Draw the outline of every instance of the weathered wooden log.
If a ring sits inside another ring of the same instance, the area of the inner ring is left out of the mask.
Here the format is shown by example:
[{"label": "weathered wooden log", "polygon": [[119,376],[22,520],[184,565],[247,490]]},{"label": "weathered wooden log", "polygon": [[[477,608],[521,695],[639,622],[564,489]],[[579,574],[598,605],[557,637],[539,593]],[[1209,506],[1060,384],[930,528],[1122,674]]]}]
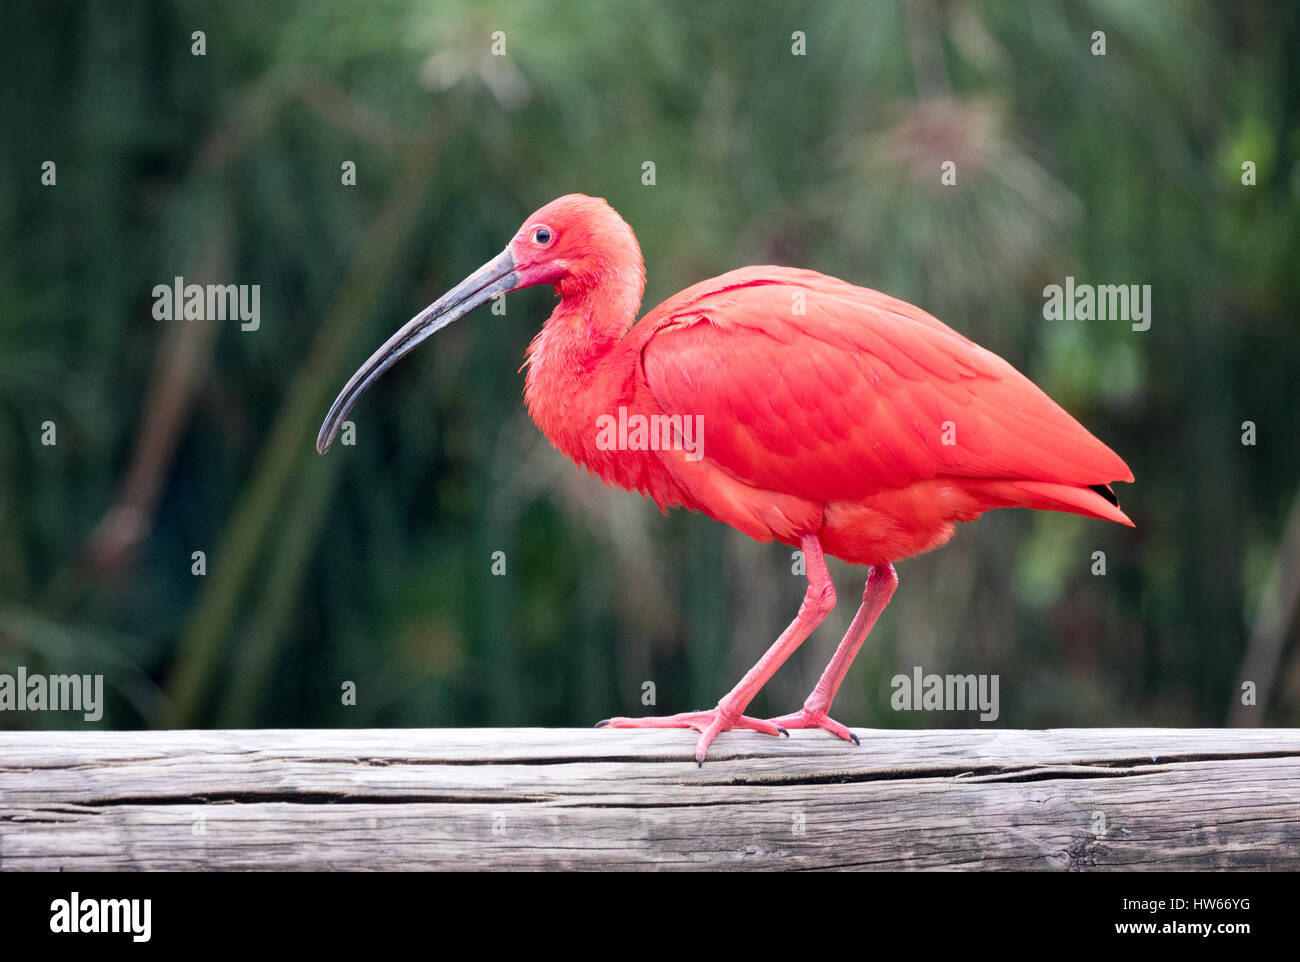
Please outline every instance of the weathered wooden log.
[{"label": "weathered wooden log", "polygon": [[719,737],[702,769],[690,761],[695,735],[686,731],[482,729],[474,730],[314,730],[0,733],[0,868],[10,870],[210,869],[935,869],[1300,869],[1300,730],[1177,730],[1173,729],[864,731],[860,749],[821,732],[793,732],[789,739],[734,732]]}]

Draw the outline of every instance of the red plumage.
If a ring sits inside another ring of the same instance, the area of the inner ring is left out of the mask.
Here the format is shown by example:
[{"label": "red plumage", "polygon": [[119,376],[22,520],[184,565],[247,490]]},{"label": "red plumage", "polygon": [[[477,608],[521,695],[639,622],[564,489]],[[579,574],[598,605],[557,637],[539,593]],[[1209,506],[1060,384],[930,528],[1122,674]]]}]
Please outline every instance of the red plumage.
[{"label": "red plumage", "polygon": [[[746,267],[694,285],[669,298],[636,322],[645,280],[640,249],[628,224],[601,199],[567,194],[528,217],[504,253],[399,331],[350,381],[324,424],[317,445],[323,452],[356,397],[395,360],[433,331],[502,291],[537,284],[553,284],[562,300],[528,349],[525,397],[533,419],[557,448],[608,482],[649,495],[664,509],[684,505],[764,541],[778,540],[805,550],[810,586],[798,616],[751,672],[712,710],[651,719],[612,719],[614,727],[692,727],[700,731],[696,754],[700,762],[716,733],[734,727],[774,733],[789,727],[820,727],[856,741],[856,736],[826,714],[836,690],[896,584],[892,562],[945,543],[955,526],[993,508],[1017,506],[1067,511],[1130,525],[1108,484],[1133,478],[1123,461],[1010,364],[909,303],[811,271],[771,266]],[[858,615],[819,684],[800,711],[768,722],[741,714],[759,688],[826,615],[835,600],[822,552],[873,568]],[[622,417],[673,426],[668,450],[610,442],[602,427]],[[686,424],[699,425],[699,437],[688,437]]]},{"label": "red plumage", "polygon": [[[914,307],[894,298],[810,271],[765,266],[744,268],[687,289],[655,308],[632,329],[631,343],[640,345],[640,375],[662,413],[704,416],[704,458],[698,463],[668,458],[669,471],[688,494],[682,503],[760,538],[797,543],[802,521],[823,510],[829,518],[819,527],[827,552],[852,563],[876,565],[905,557],[945,541],[955,520],[970,520],[986,509],[1010,506],[1047,507],[1130,523],[1120,510],[1088,486],[1132,479],[1124,462],[1008,363]],[[798,520],[764,511],[773,493],[802,501]]]}]

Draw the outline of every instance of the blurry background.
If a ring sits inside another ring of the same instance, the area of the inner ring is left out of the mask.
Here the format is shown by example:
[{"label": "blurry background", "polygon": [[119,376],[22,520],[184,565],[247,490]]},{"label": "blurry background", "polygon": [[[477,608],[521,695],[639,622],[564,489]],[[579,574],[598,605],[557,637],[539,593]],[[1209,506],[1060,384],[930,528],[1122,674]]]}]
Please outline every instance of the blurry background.
[{"label": "blurry background", "polygon": [[[999,673],[1003,726],[1300,724],[1300,507],[1300,335],[1300,7],[1293,3],[955,3],[513,4],[416,0],[344,3],[27,2],[8,5],[0,38],[0,237],[0,671],[104,673],[109,691],[104,726],[588,725],[609,716],[711,707],[791,619],[805,590],[785,546],[756,544],[713,522],[607,489],[553,451],[525,415],[519,363],[554,302],[549,289],[512,294],[505,318],[482,311],[443,332],[381,382],[354,411],[358,444],[315,455],[315,431],[346,376],[403,321],[498,250],[530,211],[565,191],[604,195],[637,231],[648,264],[647,306],[702,278],[753,262],[812,267],[914,302],[1017,365],[1130,463],[1138,482],[1116,488],[1136,530],[1062,514],[994,511],[937,553],[900,564],[901,588],[840,693],[834,715],[856,727],[979,725],[975,715],[891,712],[889,678],[920,664],[928,672]],[[1152,328],[1135,334],[1124,321],[1044,321],[1043,288],[1070,275],[1082,283],[1153,285]],[[841,607],[761,695],[751,714],[790,712],[802,702],[854,612],[866,571],[834,564]],[[261,325],[152,319],[152,288],[180,275],[189,283],[260,284]],[[79,715],[3,712],[0,727],[85,727]],[[1234,709],[1243,680],[1258,684],[1261,707]],[[940,186],[943,161],[956,161],[958,186]],[[341,705],[343,682],[357,683],[357,706]],[[640,705],[644,681],[658,688],[654,709]],[[41,185],[44,161],[56,162],[57,185]],[[341,184],[343,162],[356,163],[356,187]],[[1242,445],[1243,421],[1255,422],[1258,443]],[[1092,575],[1094,551],[1105,551],[1106,576]]]}]

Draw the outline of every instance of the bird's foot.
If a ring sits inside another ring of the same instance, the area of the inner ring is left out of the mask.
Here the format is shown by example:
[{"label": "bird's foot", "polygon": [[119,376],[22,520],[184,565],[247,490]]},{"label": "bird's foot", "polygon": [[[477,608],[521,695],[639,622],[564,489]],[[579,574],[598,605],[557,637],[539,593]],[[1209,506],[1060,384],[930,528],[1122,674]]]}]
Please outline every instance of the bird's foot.
[{"label": "bird's foot", "polygon": [[751,730],[771,735],[788,735],[788,731],[778,723],[724,711],[720,708],[707,710],[681,713],[674,715],[633,718],[625,717],[616,717],[599,722],[596,727],[627,728],[691,728],[701,733],[696,745],[695,760],[702,766],[708,747],[720,732],[730,730]]},{"label": "bird's foot", "polygon": [[856,745],[860,745],[860,739],[844,725],[830,718],[824,710],[804,708],[795,713],[768,720],[772,724],[789,729],[798,729],[819,728],[827,731],[846,741],[851,741]]}]

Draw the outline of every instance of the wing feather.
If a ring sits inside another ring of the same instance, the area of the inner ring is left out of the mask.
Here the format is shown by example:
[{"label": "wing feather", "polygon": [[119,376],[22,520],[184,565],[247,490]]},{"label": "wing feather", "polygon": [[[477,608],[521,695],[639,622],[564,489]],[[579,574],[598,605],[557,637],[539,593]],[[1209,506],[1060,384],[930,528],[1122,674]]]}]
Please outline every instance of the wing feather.
[{"label": "wing feather", "polygon": [[821,501],[853,499],[939,477],[1092,485],[1133,478],[1123,461],[1012,366],[911,304],[813,272],[756,266],[735,271],[685,290],[649,313],[641,360],[646,384],[666,413],[704,416],[704,458],[749,485]]}]

